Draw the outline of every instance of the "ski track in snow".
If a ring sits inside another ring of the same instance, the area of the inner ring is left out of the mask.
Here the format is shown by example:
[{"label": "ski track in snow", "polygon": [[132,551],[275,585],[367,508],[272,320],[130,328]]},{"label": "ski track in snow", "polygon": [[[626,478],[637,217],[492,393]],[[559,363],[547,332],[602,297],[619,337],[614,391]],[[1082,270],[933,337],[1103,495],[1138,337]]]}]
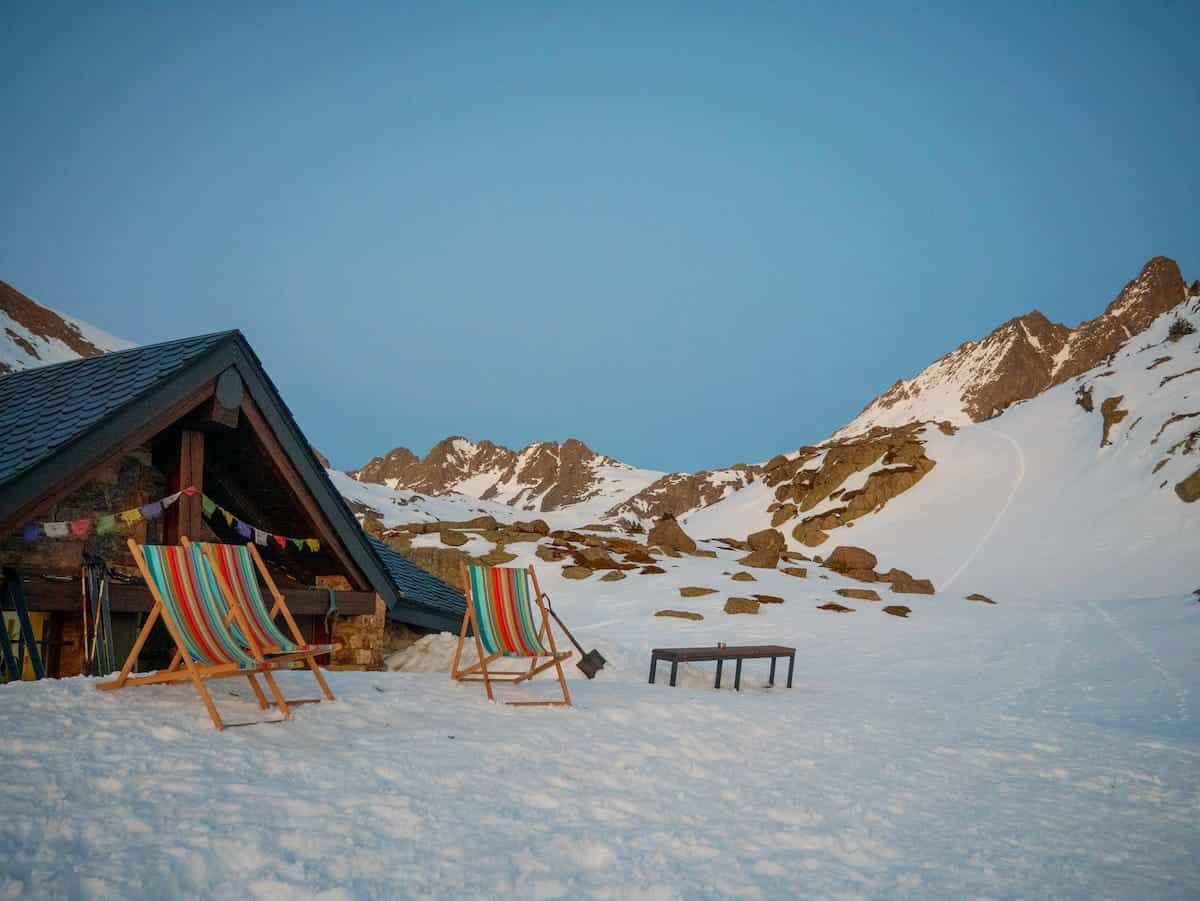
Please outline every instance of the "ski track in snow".
[{"label": "ski track in snow", "polygon": [[[480,685],[455,685],[442,673],[330,673],[337,703],[298,707],[291,722],[215,732],[190,686],[155,686],[101,694],[84,678],[0,687],[0,898],[491,898],[524,895],[534,898],[1050,897],[1193,898],[1200,896],[1200,726],[1189,715],[1185,689],[1200,673],[1189,631],[1199,611],[1190,597],[1125,602],[1015,601],[988,608],[941,595],[909,621],[896,621],[865,604],[854,616],[812,620],[829,631],[792,637],[798,647],[795,689],[765,689],[766,664],[747,663],[742,694],[706,689],[712,671],[688,667],[681,686],[645,685],[645,654],[605,645],[610,664],[595,682],[572,679],[576,709],[520,709],[485,703]],[[217,703],[233,721],[259,716],[244,682],[213,682]],[[311,676],[288,672],[280,676],[288,696],[312,696]],[[531,697],[551,688],[537,681],[500,697]],[[652,628],[685,630],[689,624],[654,622]]]},{"label": "ski track in snow", "polygon": [[1008,441],[1017,454],[1018,472],[1008,496],[980,541],[945,583],[941,590],[949,590],[989,541],[1010,507],[1024,481],[1026,472],[1026,462],[1022,447],[1012,436],[995,427],[976,426],[979,430],[996,434]]}]

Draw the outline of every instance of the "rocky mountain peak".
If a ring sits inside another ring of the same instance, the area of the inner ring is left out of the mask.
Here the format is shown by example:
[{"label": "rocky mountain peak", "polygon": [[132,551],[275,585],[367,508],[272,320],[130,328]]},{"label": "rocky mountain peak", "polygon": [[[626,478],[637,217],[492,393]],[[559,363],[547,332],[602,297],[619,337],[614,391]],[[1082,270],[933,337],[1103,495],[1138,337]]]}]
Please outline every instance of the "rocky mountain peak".
[{"label": "rocky mountain peak", "polygon": [[405,475],[412,466],[420,463],[420,458],[406,447],[397,447],[380,457],[375,457],[364,466],[350,474],[359,481],[383,484],[394,484],[405,479]]},{"label": "rocky mountain peak", "polygon": [[638,490],[660,474],[632,468],[613,458],[598,454],[580,440],[534,442],[517,451],[484,439],[476,443],[461,435],[441,439],[423,459],[400,447],[384,458],[376,458],[350,475],[361,481],[382,483],[431,495],[457,493],[497,501],[529,511],[548,511],[611,496],[614,502]]},{"label": "rocky mountain peak", "polygon": [[1179,305],[1187,297],[1187,288],[1176,262],[1162,255],[1149,260],[1100,315],[1073,328],[1053,322],[1037,309],[1007,321],[978,342],[966,342],[911,379],[899,381],[865,407],[859,416],[835,435],[841,437],[864,433],[877,426],[896,427],[912,421],[945,420],[958,424],[991,418],[1018,401],[1028,399],[1094,367],[1148,327],[1157,317]]}]

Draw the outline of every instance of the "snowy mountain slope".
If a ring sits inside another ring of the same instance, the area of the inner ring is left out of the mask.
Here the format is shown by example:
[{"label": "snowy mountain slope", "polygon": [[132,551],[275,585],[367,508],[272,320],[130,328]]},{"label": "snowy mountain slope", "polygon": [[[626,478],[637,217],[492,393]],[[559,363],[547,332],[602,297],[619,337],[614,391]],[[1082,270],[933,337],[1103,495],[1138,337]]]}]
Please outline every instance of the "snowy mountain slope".
[{"label": "snowy mountain slope", "polygon": [[70,317],[38,303],[0,280],[0,374],[128,348],[135,345],[80,320]]},{"label": "snowy mountain slope", "polygon": [[[835,438],[864,433],[874,426],[896,427],[912,421],[947,420],[957,425],[987,419],[1017,401],[1026,399],[1092,368],[1134,336],[1145,330],[1157,317],[1181,303],[1189,293],[1176,262],[1165,257],[1156,257],[1147,263],[1137,277],[1127,284],[1101,315],[1072,329],[1050,321],[1037,310],[1001,325],[980,342],[966,342],[911,379],[898,381],[835,434]],[[1192,292],[1200,295],[1200,281],[1192,286]]]},{"label": "snowy mountain slope", "polygon": [[436,444],[422,460],[405,448],[397,448],[350,474],[357,480],[437,496],[455,493],[504,504],[526,513],[543,514],[572,507],[576,515],[571,518],[597,519],[608,509],[624,502],[664,474],[655,471],[635,468],[610,457],[598,454],[576,439],[559,442],[536,442],[517,452],[485,440],[476,444],[461,436],[452,436]]},{"label": "snowy mountain slope", "polygon": [[495,500],[482,500],[471,495],[452,492],[430,496],[411,490],[359,481],[342,472],[330,469],[327,473],[338,490],[360,513],[370,509],[376,513],[384,527],[393,528],[407,523],[460,522],[483,516],[493,516],[499,523],[508,524],[535,518],[543,520],[553,528],[578,528],[599,520],[598,505],[583,503],[548,512],[529,512]]},{"label": "snowy mountain slope", "polygon": [[[1101,597],[1140,597],[1190,590],[1200,585],[1196,536],[1200,534],[1200,503],[1186,502],[1178,487],[1200,470],[1200,297],[1162,316],[1106,363],[1011,408],[992,421],[967,425],[950,435],[929,424],[919,434],[934,465],[921,481],[889,500],[883,508],[830,531],[827,541],[805,545],[785,526],[789,547],[825,554],[842,543],[866,547],[880,557],[880,571],[895,566],[931,578],[939,590],[971,590]],[[775,496],[761,481],[683,519],[684,528],[694,535],[744,535],[771,525],[770,505]],[[1168,337],[1178,318],[1199,330],[1173,341]],[[1112,423],[1103,447],[1106,401]],[[862,471],[867,474],[887,469],[880,460]],[[829,507],[827,502],[803,514],[811,518]],[[847,493],[862,483],[846,481]]]}]

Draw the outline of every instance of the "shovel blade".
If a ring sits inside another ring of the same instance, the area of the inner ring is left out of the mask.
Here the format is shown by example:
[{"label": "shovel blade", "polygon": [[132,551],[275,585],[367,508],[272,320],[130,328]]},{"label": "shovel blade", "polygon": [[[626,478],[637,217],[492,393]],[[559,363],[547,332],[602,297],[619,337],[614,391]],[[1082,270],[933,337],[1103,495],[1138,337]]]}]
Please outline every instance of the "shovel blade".
[{"label": "shovel blade", "polygon": [[595,674],[604,667],[606,661],[597,650],[593,649],[585,654],[577,664],[577,668],[584,673],[589,680],[594,678]]}]

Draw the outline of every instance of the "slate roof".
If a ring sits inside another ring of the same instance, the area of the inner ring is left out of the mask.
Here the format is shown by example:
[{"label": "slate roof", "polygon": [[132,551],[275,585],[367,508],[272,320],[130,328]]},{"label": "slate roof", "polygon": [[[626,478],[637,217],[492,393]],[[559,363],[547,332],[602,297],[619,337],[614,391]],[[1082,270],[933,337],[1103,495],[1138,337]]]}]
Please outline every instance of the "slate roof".
[{"label": "slate roof", "polygon": [[[448,629],[456,629],[461,625],[466,603],[463,594],[432,574],[426,571],[381,541],[369,535],[368,540],[383,563],[405,602],[414,601],[447,616]],[[397,612],[389,610],[389,615]],[[390,618],[403,618],[394,615]]]},{"label": "slate roof", "polygon": [[13,480],[146,391],[236,333],[220,332],[10,373],[0,377],[0,485]]}]

